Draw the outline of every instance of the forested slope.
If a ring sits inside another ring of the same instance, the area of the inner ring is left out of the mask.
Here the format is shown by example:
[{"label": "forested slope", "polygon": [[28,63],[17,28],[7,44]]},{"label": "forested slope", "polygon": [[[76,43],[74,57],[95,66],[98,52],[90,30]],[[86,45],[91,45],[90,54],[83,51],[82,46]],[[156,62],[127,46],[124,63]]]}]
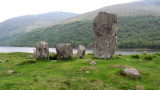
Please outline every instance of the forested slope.
[{"label": "forested slope", "polygon": [[[49,46],[54,47],[56,44],[61,43],[70,43],[74,46],[72,47],[76,47],[80,44],[87,46],[89,48],[91,48],[93,43],[92,44],[93,40],[92,21],[90,20],[85,20],[81,21],[77,21],[66,24],[61,24],[45,28],[38,29],[21,36],[9,42],[8,45],[21,46],[34,46],[36,42],[41,41],[45,41],[49,42]],[[118,17],[118,48],[145,48],[160,49],[160,17],[158,16],[124,16],[122,17]]]}]

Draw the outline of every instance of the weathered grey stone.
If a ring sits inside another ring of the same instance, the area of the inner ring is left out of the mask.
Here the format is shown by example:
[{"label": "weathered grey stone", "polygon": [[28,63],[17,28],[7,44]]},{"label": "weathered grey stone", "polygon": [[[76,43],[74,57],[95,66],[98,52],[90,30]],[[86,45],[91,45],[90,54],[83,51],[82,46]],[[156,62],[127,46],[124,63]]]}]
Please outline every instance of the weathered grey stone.
[{"label": "weathered grey stone", "polygon": [[37,60],[44,59],[48,60],[49,58],[49,52],[48,43],[43,41],[41,41],[37,43],[36,50],[36,58]]},{"label": "weathered grey stone", "polygon": [[2,60],[0,60],[0,63],[5,62]]},{"label": "weathered grey stone", "polygon": [[94,38],[94,57],[96,58],[100,58],[107,59],[111,58],[114,53],[115,53],[116,41],[116,30],[117,16],[115,14],[111,14],[104,12],[100,12],[96,17],[93,24]]},{"label": "weathered grey stone", "polygon": [[126,68],[122,70],[122,74],[123,74],[132,78],[140,78],[140,74],[136,69],[132,68]]},{"label": "weathered grey stone", "polygon": [[35,56],[32,55],[27,56],[31,58]]},{"label": "weathered grey stone", "polygon": [[12,70],[9,70],[4,73],[8,74],[12,74],[16,71]]},{"label": "weathered grey stone", "polygon": [[73,50],[71,46],[71,44],[60,44],[56,45],[56,48],[57,56],[61,58],[62,59],[67,59],[71,58],[73,54]]},{"label": "weathered grey stone", "polygon": [[144,90],[146,89],[142,86],[136,86],[136,90]]},{"label": "weathered grey stone", "polygon": [[17,74],[17,76],[21,76],[25,74],[24,73],[21,73]]},{"label": "weathered grey stone", "polygon": [[36,49],[33,49],[34,57],[36,57]]},{"label": "weathered grey stone", "polygon": [[91,65],[96,65],[96,62],[95,61],[91,61],[90,64]]},{"label": "weathered grey stone", "polygon": [[0,63],[8,62],[10,60],[0,60]]},{"label": "weathered grey stone", "polygon": [[78,48],[77,54],[77,58],[83,58],[85,54],[86,49],[85,46],[79,45]]}]

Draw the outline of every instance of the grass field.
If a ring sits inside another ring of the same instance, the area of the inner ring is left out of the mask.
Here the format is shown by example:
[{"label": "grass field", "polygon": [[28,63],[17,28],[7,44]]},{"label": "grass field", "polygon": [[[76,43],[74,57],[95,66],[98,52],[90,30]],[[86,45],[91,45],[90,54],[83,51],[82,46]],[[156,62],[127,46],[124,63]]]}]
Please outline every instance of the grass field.
[{"label": "grass field", "polygon": [[[74,59],[66,61],[61,60],[53,61],[48,60],[36,61],[35,63],[31,63],[26,60],[36,60],[32,57],[30,56],[33,54],[27,53],[0,53],[0,90],[107,90],[136,90],[136,87],[142,87],[147,90],[160,90],[160,53],[152,54],[153,55],[144,54],[140,55],[136,54],[132,55],[117,55],[113,56],[113,58],[109,60],[97,59],[92,58],[93,54],[88,54],[82,59]],[[132,79],[128,77],[121,75],[120,72],[124,67],[131,67],[136,69],[140,72],[141,76],[141,78],[137,79]],[[12,74],[8,74],[5,72],[9,70],[13,70],[16,71]],[[96,61],[97,65],[92,65],[88,64],[92,61]]]}]

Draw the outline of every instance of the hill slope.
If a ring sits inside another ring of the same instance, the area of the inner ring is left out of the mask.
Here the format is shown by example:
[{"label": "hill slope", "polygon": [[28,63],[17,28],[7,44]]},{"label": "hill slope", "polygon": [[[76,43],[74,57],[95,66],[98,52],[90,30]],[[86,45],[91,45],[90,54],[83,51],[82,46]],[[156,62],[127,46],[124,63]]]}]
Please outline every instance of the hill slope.
[{"label": "hill slope", "polygon": [[95,17],[98,13],[99,12],[104,11],[110,13],[114,13],[118,15],[119,16],[135,16],[139,15],[143,16],[144,15],[148,15],[159,16],[160,14],[160,1],[158,0],[139,0],[141,1],[137,1],[129,3],[120,4],[109,6],[104,7],[94,11],[89,12],[79,15],[76,16],[65,21],[66,22],[77,21],[87,19],[91,19]]},{"label": "hill slope", "polygon": [[[41,41],[45,41],[49,42],[49,46],[54,47],[56,44],[61,43],[70,43],[74,46],[72,47],[76,47],[80,44],[87,46],[89,48],[91,48],[93,40],[93,34],[92,25],[92,21],[90,20],[85,20],[81,21],[77,21],[66,24],[62,24],[49,27],[45,28],[38,29],[28,33],[15,39],[8,43],[8,45],[21,46],[34,46],[36,42]],[[160,16],[132,16],[124,17],[124,16],[118,18],[118,47],[121,48],[154,48],[154,49],[158,48],[160,49],[160,24]]]},{"label": "hill slope", "polygon": [[1,33],[0,40],[0,45],[4,45],[2,44],[4,43],[18,35],[22,35],[21,34],[35,29],[36,28],[42,27],[55,24],[56,23],[64,20],[71,17],[75,16],[77,14],[65,12],[49,12],[51,13],[47,13],[36,15],[29,15],[23,16],[12,18],[0,23],[0,35]]},{"label": "hill slope", "polygon": [[[79,15],[59,23],[66,23],[68,24],[57,25],[46,28],[34,29],[35,31],[29,33],[24,35],[14,34],[15,36],[19,38],[11,37],[6,36],[11,34],[6,34],[4,39],[4,35],[0,36],[0,46],[2,42],[3,44],[4,45],[25,46],[34,46],[37,41],[48,41],[53,48],[55,44],[60,43],[71,43],[75,48],[78,44],[82,44],[88,47],[91,47],[93,38],[92,27],[92,22],[91,20],[98,12],[103,11],[119,14],[117,15],[120,16],[118,25],[120,30],[118,36],[119,40],[118,47],[121,48],[160,48],[160,43],[159,39],[160,39],[159,35],[160,33],[159,28],[159,24],[160,6],[160,1],[158,0],[142,0],[140,1],[133,2],[131,3],[121,4],[110,6],[105,7],[94,11]],[[3,42],[4,40],[7,42]],[[7,37],[8,40],[6,40]],[[72,23],[67,23],[70,22]]]}]

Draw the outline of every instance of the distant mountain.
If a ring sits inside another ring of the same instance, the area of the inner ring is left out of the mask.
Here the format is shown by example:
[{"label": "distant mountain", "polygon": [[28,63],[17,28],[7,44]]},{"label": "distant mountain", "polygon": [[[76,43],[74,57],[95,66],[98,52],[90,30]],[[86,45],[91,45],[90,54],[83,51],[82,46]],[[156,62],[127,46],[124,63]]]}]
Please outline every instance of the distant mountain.
[{"label": "distant mountain", "polygon": [[15,37],[25,33],[29,31],[34,30],[36,28],[44,27],[47,26],[52,25],[56,23],[60,22],[68,18],[70,18],[78,14],[66,12],[49,12],[51,13],[47,13],[35,15],[28,15],[12,18],[0,23],[0,35],[1,33],[0,40],[0,45],[4,45],[2,44],[9,41],[7,40],[9,40]]},{"label": "distant mountain", "polygon": [[137,1],[129,3],[120,4],[109,6],[104,7],[97,10],[93,11],[78,15],[65,21],[66,22],[77,21],[87,19],[91,19],[95,17],[98,13],[99,12],[104,11],[110,13],[114,13],[118,15],[119,16],[141,16],[146,15],[159,16],[160,14],[160,0],[140,0],[142,1]]},{"label": "distant mountain", "polygon": [[140,0],[144,2],[145,2],[159,6],[160,6],[160,1],[158,0]]},{"label": "distant mountain", "polygon": [[63,12],[49,12],[51,13],[47,13],[35,15],[27,15],[18,17],[12,18],[0,23],[0,31],[5,32],[17,30],[20,30],[20,32],[25,31],[29,31],[33,29],[38,27],[42,27],[48,25],[53,25],[53,24],[64,20],[68,18],[70,18],[78,14],[73,13]]}]

